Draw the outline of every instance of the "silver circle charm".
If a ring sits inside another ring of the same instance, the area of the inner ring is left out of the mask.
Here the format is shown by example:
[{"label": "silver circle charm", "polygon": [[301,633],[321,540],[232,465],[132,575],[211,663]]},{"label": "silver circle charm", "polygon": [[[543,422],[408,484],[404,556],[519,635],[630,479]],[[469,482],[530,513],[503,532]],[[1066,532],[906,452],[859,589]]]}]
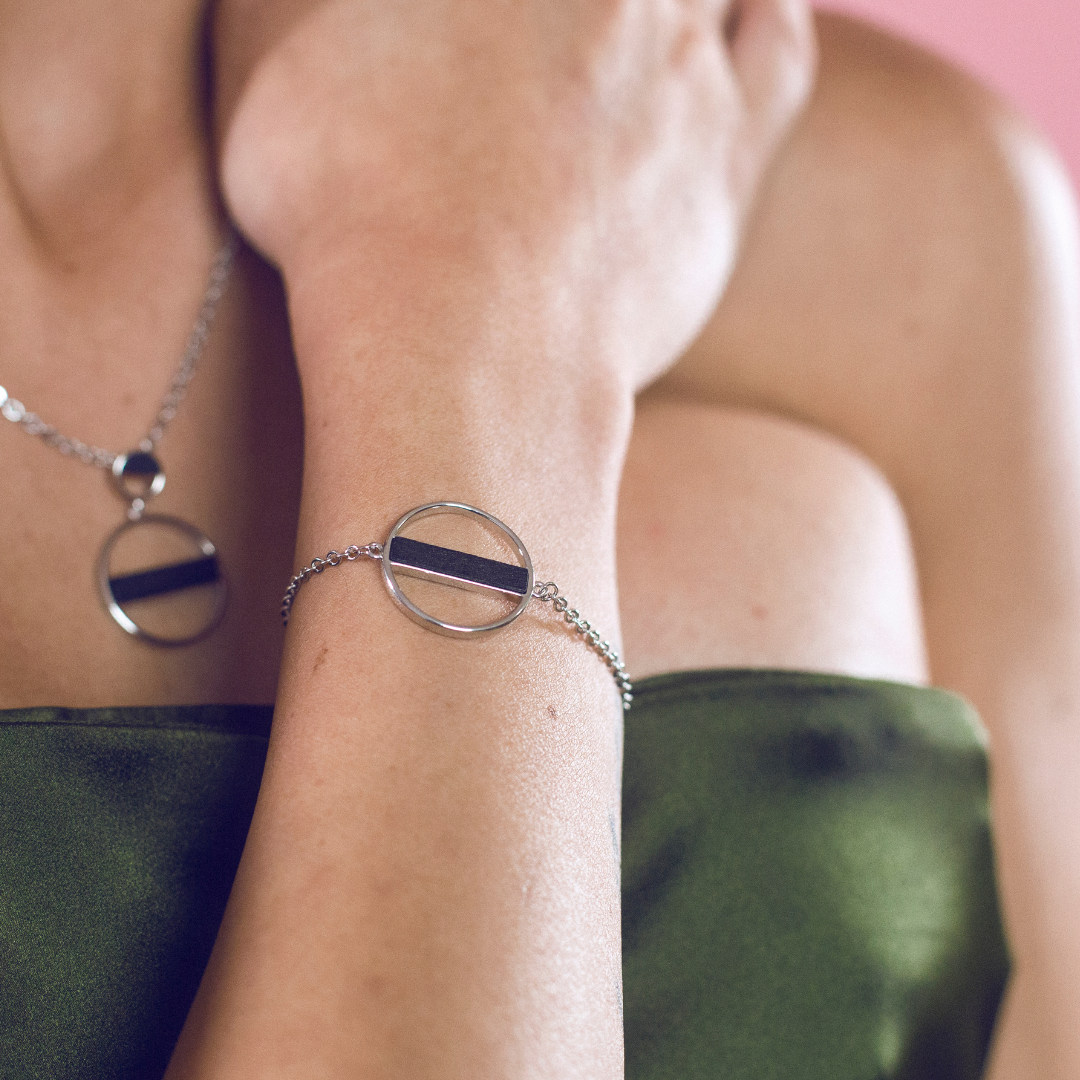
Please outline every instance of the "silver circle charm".
[{"label": "silver circle charm", "polygon": [[[169,647],[194,644],[208,636],[219,624],[224,614],[227,596],[227,587],[214,544],[199,530],[183,520],[165,515],[144,514],[119,526],[106,540],[99,557],[97,572],[100,595],[110,615],[127,633],[152,645]],[[165,548],[171,555],[171,562],[146,568],[146,555],[135,560],[136,569],[123,573],[114,573],[112,563],[118,543],[138,538],[136,530],[140,530],[145,547],[151,531],[158,530],[166,538]],[[136,622],[129,608],[139,617],[139,605],[159,599],[157,617]],[[174,634],[160,624],[163,620],[180,626]],[[176,559],[183,549],[194,557]],[[180,605],[178,597],[189,601]]]},{"label": "silver circle charm", "polygon": [[111,470],[115,486],[126,502],[133,503],[138,501],[143,505],[152,497],[160,493],[165,485],[166,477],[157,460],[152,454],[141,450],[136,450],[125,454],[117,455],[113,462]]},{"label": "silver circle charm", "polygon": [[[392,598],[411,619],[426,628],[448,636],[475,637],[503,628],[522,614],[532,598],[534,575],[531,559],[522,542],[512,530],[497,518],[475,507],[455,502],[435,502],[418,507],[403,515],[393,527],[382,549],[381,563],[384,582]],[[420,609],[402,591],[397,578],[399,572],[467,589],[496,592],[518,600],[512,611],[496,621],[476,626],[461,625],[444,621]],[[414,541],[400,535],[405,526],[427,515],[450,513],[475,517],[494,527],[510,541],[520,561],[519,566]]]}]

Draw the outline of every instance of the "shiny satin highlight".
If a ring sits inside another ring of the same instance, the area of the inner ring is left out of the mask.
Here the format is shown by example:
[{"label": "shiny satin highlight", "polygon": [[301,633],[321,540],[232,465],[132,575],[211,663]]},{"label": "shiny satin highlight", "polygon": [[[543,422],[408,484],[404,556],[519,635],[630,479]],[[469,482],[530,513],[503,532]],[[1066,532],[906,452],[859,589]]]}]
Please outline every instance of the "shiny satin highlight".
[{"label": "shiny satin highlight", "polygon": [[[641,681],[627,722],[623,851],[625,1001],[628,1080],[781,1080],[976,1080],[1008,968],[996,904],[987,818],[986,763],[976,719],[960,699],[936,691],[829,676],[726,671],[675,674]],[[153,1080],[162,1074],[211,949],[254,809],[273,709],[248,705],[86,710],[41,708],[0,712],[0,1080]]]}]

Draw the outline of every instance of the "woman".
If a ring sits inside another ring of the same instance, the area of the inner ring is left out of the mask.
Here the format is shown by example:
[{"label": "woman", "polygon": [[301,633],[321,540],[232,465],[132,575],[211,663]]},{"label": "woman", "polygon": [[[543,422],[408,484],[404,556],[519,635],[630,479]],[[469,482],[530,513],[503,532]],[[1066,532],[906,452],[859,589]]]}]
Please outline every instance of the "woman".
[{"label": "woman", "polygon": [[[130,707],[277,701],[265,772],[222,928],[167,1075],[617,1075],[622,1065],[617,838],[621,717],[609,672],[578,638],[537,614],[478,644],[441,639],[401,618],[364,562],[303,586],[282,654],[275,610],[295,560],[377,539],[409,508],[446,497],[483,507],[510,524],[583,613],[610,636],[623,620],[628,668],[637,675],[698,667],[800,668],[921,683],[926,671],[899,493],[914,541],[934,680],[966,693],[982,711],[995,743],[997,833],[1016,970],[1015,1015],[1046,1017],[1044,1075],[1071,1075],[1074,940],[1068,936],[1069,814],[1057,810],[1070,759],[1069,646],[1073,639],[1071,312],[1043,216],[1057,188],[1040,156],[970,87],[921,58],[839,23],[826,24],[823,78],[811,108],[773,167],[739,270],[705,332],[677,365],[728,275],[750,198],[810,88],[813,50],[808,12],[796,3],[579,6],[222,3],[213,22],[213,147],[204,129],[200,4],[59,7],[13,0],[2,22],[4,385],[62,430],[118,452],[135,445],[169,380],[223,228],[214,176],[243,235],[283,272],[289,323],[272,273],[250,252],[242,255],[189,391],[161,447],[170,482],[158,505],[212,535],[230,579],[230,606],[214,635],[181,650],[151,650],[113,630],[91,585],[100,544],[124,517],[94,473],[5,428],[4,504],[22,508],[5,549],[2,706]],[[172,760],[184,782],[157,806],[151,836],[186,808],[192,829],[234,829],[244,813],[198,793],[260,782],[240,745],[255,738],[235,710],[224,726],[176,712],[110,715],[127,744],[105,747],[87,719],[7,713],[9,742],[30,729],[38,780],[94,751],[48,741],[75,729],[98,748],[90,802],[34,833],[25,796],[15,818],[27,847],[51,864],[78,823],[100,836],[101,792],[161,791]],[[55,996],[37,1007],[32,973],[11,981],[8,1040],[35,1075],[139,1070],[139,1034],[108,1008],[78,1013],[79,993],[108,1004],[116,971],[144,967],[160,1001],[190,976],[191,954],[162,943],[169,894],[113,836],[108,876],[66,875],[61,909],[95,910],[94,880],[126,880],[135,950],[113,929],[116,963],[74,974],[61,949]],[[898,86],[933,100],[939,129],[894,104]],[[998,1065],[1010,1077],[1028,1050],[1005,1029]],[[871,458],[801,425],[733,410],[747,407],[810,422]],[[89,1035],[72,1052],[63,1017],[78,1015]],[[63,915],[41,906],[44,948],[45,955]],[[672,572],[667,531],[686,519],[671,541],[691,554]],[[24,917],[10,937],[16,955],[31,935]]]}]

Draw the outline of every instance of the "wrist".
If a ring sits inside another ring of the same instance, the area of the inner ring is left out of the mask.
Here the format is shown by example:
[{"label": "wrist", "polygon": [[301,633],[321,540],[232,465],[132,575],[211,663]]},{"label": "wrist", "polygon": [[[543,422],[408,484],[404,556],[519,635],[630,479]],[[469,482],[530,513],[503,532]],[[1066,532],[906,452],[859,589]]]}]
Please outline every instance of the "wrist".
[{"label": "wrist", "polygon": [[382,540],[399,515],[427,502],[450,500],[477,506],[499,517],[520,535],[544,572],[557,578],[591,612],[608,614],[605,626],[615,622],[614,533],[619,478],[632,416],[633,398],[614,365],[598,364],[583,344],[589,339],[509,296],[492,299],[479,272],[449,277],[417,272],[384,278],[379,289],[352,263],[339,257],[305,273],[296,270],[286,276],[305,407],[305,479],[297,561],[303,564],[333,548]]},{"label": "wrist", "polygon": [[439,443],[456,443],[462,461],[517,452],[513,472],[523,480],[533,471],[539,480],[561,458],[578,458],[592,470],[620,469],[633,411],[633,389],[610,342],[606,342],[586,304],[566,301],[555,288],[526,279],[525,274],[453,253],[445,257],[410,253],[385,262],[369,249],[360,254],[323,251],[323,257],[295,263],[285,271],[291,318],[308,419],[309,445],[327,428],[351,425],[350,444],[371,451],[403,440],[412,444],[414,456]]},{"label": "wrist", "polygon": [[540,370],[480,372],[460,361],[400,351],[390,343],[376,353],[369,341],[338,363],[312,364],[304,378],[305,418],[305,481],[300,540],[317,555],[320,545],[380,540],[398,515],[417,505],[447,499],[478,506],[503,519],[533,546],[538,535],[555,542],[577,535],[595,549],[613,547],[619,481],[633,405],[599,380],[569,388]]}]

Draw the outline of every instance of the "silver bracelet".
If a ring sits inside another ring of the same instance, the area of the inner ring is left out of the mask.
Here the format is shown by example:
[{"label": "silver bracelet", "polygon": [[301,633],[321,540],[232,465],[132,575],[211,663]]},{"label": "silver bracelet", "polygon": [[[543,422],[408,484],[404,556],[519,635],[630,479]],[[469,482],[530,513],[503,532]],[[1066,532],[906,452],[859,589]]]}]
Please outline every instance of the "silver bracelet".
[{"label": "silver bracelet", "polygon": [[[629,709],[633,698],[631,681],[618,654],[563,596],[555,582],[536,582],[530,556],[519,538],[500,520],[482,510],[465,504],[446,501],[426,504],[409,511],[396,522],[384,543],[353,544],[341,551],[332,550],[323,558],[316,558],[291,579],[282,601],[281,616],[286,626],[299,587],[312,576],[327,569],[365,557],[381,563],[383,580],[392,598],[408,617],[427,629],[453,637],[477,637],[505,627],[521,615],[532,600],[549,603],[603,661],[618,685],[624,711]],[[518,601],[512,611],[497,621],[473,626],[445,622],[416,606],[401,590],[397,575],[417,577],[465,589],[498,592]],[[476,517],[502,532],[516,551],[520,562],[516,565],[426,543],[399,535],[405,526],[425,516],[447,513]]]}]

